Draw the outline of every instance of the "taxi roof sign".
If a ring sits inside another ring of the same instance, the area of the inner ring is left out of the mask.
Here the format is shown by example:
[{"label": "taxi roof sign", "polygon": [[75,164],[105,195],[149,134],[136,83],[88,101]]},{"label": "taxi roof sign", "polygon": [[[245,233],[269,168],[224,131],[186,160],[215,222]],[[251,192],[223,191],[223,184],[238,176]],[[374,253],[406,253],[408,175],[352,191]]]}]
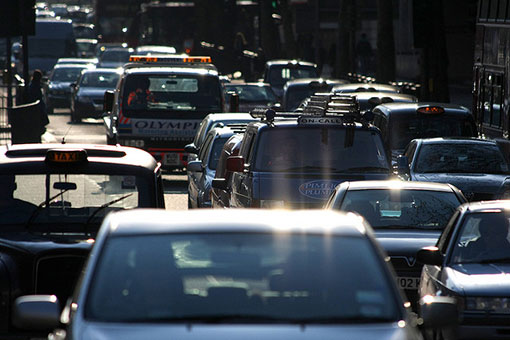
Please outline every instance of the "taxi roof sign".
[{"label": "taxi roof sign", "polygon": [[443,107],[437,106],[422,106],[424,107],[420,107],[417,109],[417,113],[426,114],[441,114],[445,112]]},{"label": "taxi roof sign", "polygon": [[58,164],[78,164],[88,162],[86,150],[80,149],[69,149],[65,150],[49,149],[46,154],[45,160],[47,163]]},{"label": "taxi roof sign", "polygon": [[151,56],[143,55],[133,55],[129,57],[129,62],[142,63],[153,63],[176,64],[209,64],[213,62],[210,56],[196,56],[178,55],[174,56],[162,55],[149,55]]}]

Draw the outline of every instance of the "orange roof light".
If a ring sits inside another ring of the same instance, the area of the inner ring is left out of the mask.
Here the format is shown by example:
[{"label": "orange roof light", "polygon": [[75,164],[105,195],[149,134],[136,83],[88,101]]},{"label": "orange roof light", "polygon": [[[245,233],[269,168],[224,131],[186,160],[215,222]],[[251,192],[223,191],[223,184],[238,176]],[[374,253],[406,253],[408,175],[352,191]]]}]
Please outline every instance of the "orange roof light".
[{"label": "orange roof light", "polygon": [[129,59],[130,62],[151,63],[168,63],[183,64],[206,63],[212,63],[211,57],[207,56],[150,56],[136,55],[132,55]]},{"label": "orange roof light", "polygon": [[423,114],[440,114],[444,113],[444,108],[437,106],[424,106],[426,107],[421,107],[417,109],[417,112]]}]

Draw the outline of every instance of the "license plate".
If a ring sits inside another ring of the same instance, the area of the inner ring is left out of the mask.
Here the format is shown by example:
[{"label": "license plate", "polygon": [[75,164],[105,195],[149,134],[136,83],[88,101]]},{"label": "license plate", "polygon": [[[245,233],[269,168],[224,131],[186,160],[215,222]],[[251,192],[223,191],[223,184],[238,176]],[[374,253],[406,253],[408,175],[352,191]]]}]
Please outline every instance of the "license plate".
[{"label": "license plate", "polygon": [[181,162],[178,153],[165,153],[163,159],[163,165],[172,166],[181,165]]},{"label": "license plate", "polygon": [[402,289],[407,289],[414,290],[418,289],[420,278],[418,277],[397,277],[397,282],[398,286]]}]

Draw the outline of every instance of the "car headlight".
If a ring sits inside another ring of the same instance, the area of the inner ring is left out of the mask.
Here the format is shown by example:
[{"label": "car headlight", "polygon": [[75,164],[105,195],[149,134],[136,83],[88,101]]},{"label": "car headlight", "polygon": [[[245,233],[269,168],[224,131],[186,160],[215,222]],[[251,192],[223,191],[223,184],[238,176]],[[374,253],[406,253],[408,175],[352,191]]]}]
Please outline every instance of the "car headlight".
[{"label": "car headlight", "polygon": [[465,310],[476,311],[491,311],[499,313],[510,313],[510,298],[504,297],[469,297],[465,299]]},{"label": "car headlight", "polygon": [[140,139],[122,139],[124,140],[119,140],[119,144],[126,146],[141,148],[145,146],[145,144],[144,140]]},{"label": "car headlight", "polygon": [[275,209],[280,208],[284,208],[285,206],[285,201],[281,200],[260,200],[260,208],[271,208]]}]

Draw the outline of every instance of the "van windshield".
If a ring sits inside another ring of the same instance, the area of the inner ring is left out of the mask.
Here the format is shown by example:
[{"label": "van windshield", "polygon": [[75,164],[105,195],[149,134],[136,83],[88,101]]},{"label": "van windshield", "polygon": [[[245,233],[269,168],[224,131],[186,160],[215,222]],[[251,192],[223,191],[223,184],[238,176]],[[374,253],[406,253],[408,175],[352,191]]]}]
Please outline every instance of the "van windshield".
[{"label": "van windshield", "polygon": [[159,75],[147,75],[133,75],[127,79],[123,94],[123,108],[129,117],[129,113],[175,111],[198,111],[221,112],[221,104],[222,92],[218,77],[187,74],[173,75],[163,74]]},{"label": "van windshield", "polygon": [[417,115],[413,113],[412,115],[396,115],[391,117],[389,131],[391,131],[390,146],[392,150],[404,149],[411,140],[419,138],[446,137],[476,137],[476,129],[472,119],[466,117],[442,116]]},{"label": "van windshield", "polygon": [[318,172],[325,171],[329,173],[342,172],[357,172],[361,171],[388,172],[389,168],[386,155],[380,135],[374,131],[366,130],[349,130],[343,127],[334,128],[314,127],[303,128],[284,128],[265,130],[260,137],[257,149],[255,166],[258,171],[285,172]]}]

